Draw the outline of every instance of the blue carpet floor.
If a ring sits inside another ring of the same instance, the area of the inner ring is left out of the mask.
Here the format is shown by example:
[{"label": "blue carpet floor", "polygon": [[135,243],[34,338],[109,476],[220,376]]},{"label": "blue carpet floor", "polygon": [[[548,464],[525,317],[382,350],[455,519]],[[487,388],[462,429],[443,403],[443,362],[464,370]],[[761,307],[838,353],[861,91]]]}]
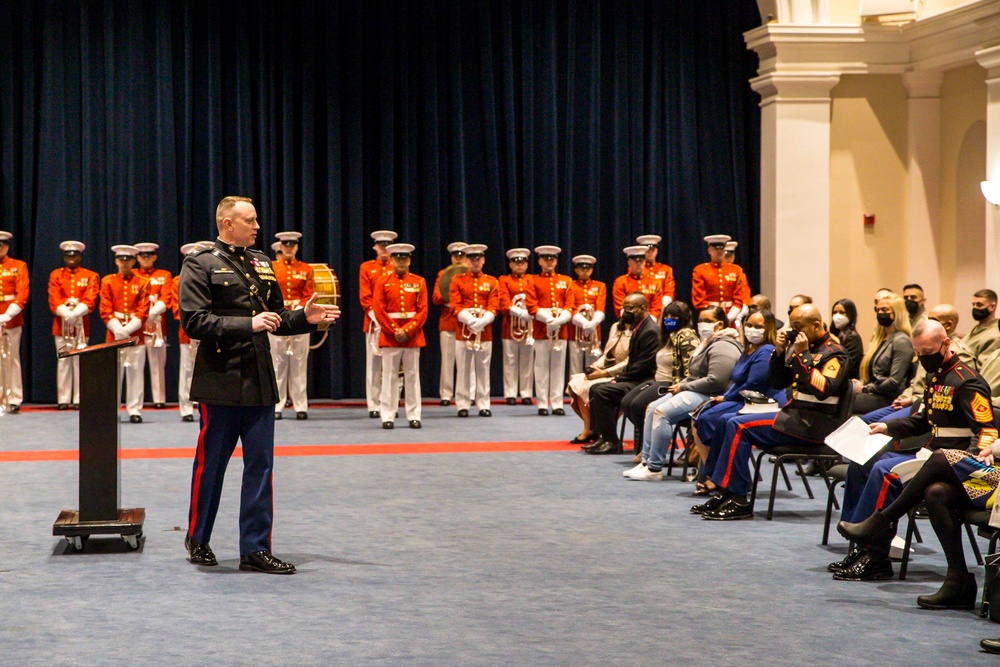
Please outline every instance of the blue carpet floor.
[{"label": "blue carpet floor", "polygon": [[[931,612],[918,609],[914,598],[937,589],[945,569],[939,546],[927,522],[906,582],[834,583],[824,566],[843,556],[847,545],[835,534],[828,548],[820,547],[825,489],[810,501],[796,478],[794,491],[780,493],[775,518],[722,524],[689,515],[692,485],[673,480],[655,484],[624,481],[625,457],[588,457],[576,451],[420,455],[420,443],[568,439],[579,431],[576,417],[537,417],[532,407],[495,406],[493,419],[455,419],[453,409],[424,407],[424,429],[384,431],[359,408],[313,408],[306,423],[287,419],[277,424],[277,444],[351,444],[412,443],[415,455],[280,457],[276,461],[274,546],[276,554],[297,564],[300,574],[285,578],[239,572],[237,523],[241,461],[233,459],[212,544],[221,562],[218,568],[197,568],[186,562],[183,547],[191,469],[188,459],[142,459],[122,461],[121,504],[146,507],[145,541],[138,552],[128,552],[119,538],[91,539],[81,554],[50,533],[60,509],[77,507],[77,463],[65,461],[0,463],[4,527],[0,550],[0,665],[10,665],[860,665],[996,665],[998,660],[978,650],[979,638],[1000,635],[1000,627],[969,612]],[[29,412],[0,418],[0,451],[74,449],[76,413]],[[123,447],[192,447],[198,424],[180,423],[177,411],[146,411],[144,425],[122,424]],[[983,571],[966,555],[981,584]]]}]

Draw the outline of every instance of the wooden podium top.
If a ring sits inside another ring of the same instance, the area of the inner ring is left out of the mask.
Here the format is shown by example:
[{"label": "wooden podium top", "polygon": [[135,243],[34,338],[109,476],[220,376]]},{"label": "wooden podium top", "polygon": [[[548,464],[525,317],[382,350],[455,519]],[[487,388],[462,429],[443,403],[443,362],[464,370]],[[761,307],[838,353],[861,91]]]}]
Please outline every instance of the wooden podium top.
[{"label": "wooden podium top", "polygon": [[107,349],[123,348],[133,346],[139,344],[139,338],[136,336],[130,338],[121,340],[102,343],[88,346],[84,348],[80,349],[65,351],[59,353],[57,358],[66,358],[80,355]]}]

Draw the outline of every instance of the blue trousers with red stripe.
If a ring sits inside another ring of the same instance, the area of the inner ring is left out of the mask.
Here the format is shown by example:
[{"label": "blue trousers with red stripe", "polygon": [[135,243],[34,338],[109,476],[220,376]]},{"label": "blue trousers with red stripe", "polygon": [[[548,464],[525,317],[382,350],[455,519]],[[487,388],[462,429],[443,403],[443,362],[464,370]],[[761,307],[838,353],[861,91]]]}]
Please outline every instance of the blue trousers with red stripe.
[{"label": "blue trousers with red stripe", "polygon": [[194,461],[188,534],[198,543],[207,544],[211,536],[221,496],[226,469],[238,441],[242,442],[244,466],[242,484],[239,526],[240,530],[240,556],[263,550],[271,552],[271,531],[273,516],[273,499],[272,482],[274,435],[274,405],[256,407],[211,405],[200,403],[201,429]]},{"label": "blue trousers with red stripe", "polygon": [[750,489],[751,483],[749,459],[753,447],[764,450],[783,445],[822,448],[821,444],[794,436],[775,430],[772,425],[778,413],[738,415],[727,420],[724,436],[719,448],[718,459],[711,478],[715,485],[726,489],[733,494],[746,496]]},{"label": "blue trousers with red stripe", "polygon": [[[841,520],[854,523],[862,521],[871,515],[874,511],[891,503],[903,488],[898,480],[890,475],[891,469],[899,463],[915,458],[915,452],[905,453],[889,452],[871,460],[863,466],[849,461],[842,506]],[[894,409],[890,407],[870,412],[861,418],[869,424],[903,418],[910,414],[911,408]]]}]

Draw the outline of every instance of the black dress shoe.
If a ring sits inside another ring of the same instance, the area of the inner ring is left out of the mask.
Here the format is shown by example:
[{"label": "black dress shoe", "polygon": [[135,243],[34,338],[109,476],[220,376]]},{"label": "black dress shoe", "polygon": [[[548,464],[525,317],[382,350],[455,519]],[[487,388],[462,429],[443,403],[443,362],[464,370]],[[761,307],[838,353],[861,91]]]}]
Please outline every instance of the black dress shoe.
[{"label": "black dress shoe", "polygon": [[921,608],[937,610],[948,609],[959,609],[970,610],[975,608],[978,589],[974,573],[965,572],[954,573],[948,572],[941,587],[935,594],[917,597],[917,603]]},{"label": "black dress shoe", "polygon": [[240,562],[239,569],[243,571],[253,571],[271,574],[293,574],[297,571],[293,564],[284,562],[277,558],[267,551],[258,551],[246,556],[240,556]]},{"label": "black dress shoe", "polygon": [[282,420],[283,418],[283,414],[280,412],[275,412],[275,420]]},{"label": "black dress shoe", "polygon": [[308,413],[304,411],[301,411],[296,413],[296,419],[299,420],[307,420],[308,418]]},{"label": "black dress shoe", "polygon": [[980,643],[981,648],[986,651],[990,653],[996,654],[1000,654],[1000,639],[983,639]]},{"label": "black dress shoe", "polygon": [[62,411],[69,409],[69,405],[64,403],[61,403],[57,405],[57,410]]},{"label": "black dress shoe", "polygon": [[394,422],[390,421],[386,421],[382,423],[382,428],[388,430],[394,429]]},{"label": "black dress shoe", "polygon": [[193,415],[188,414],[190,415],[185,415],[182,417],[182,421],[187,422],[191,422],[195,421]]},{"label": "black dress shoe", "polygon": [[9,412],[13,414],[19,413],[20,409],[20,405],[18,404],[13,404],[9,406]]},{"label": "black dress shoe", "polygon": [[465,418],[469,416],[469,410],[465,409],[462,409],[457,412],[457,416],[461,418]]},{"label": "black dress shoe", "polygon": [[697,505],[691,507],[689,511],[693,514],[702,515],[707,512],[717,510],[725,501],[725,497],[722,495],[715,495],[704,503]]},{"label": "black dress shoe", "polygon": [[74,403],[75,404],[71,404],[71,409],[76,410],[80,409],[79,408],[79,405]]},{"label": "black dress shoe", "polygon": [[369,410],[369,418],[378,418],[380,415],[379,411],[375,410],[371,410],[370,412]]},{"label": "black dress shoe", "polygon": [[830,572],[835,572],[847,569],[854,565],[855,562],[864,554],[864,550],[854,545],[843,560],[828,564],[827,569]]},{"label": "black dress shoe", "polygon": [[492,413],[490,409],[482,409],[484,410],[479,410],[478,415],[481,417],[491,417]]},{"label": "black dress shoe", "polygon": [[549,413],[548,409],[540,408],[538,411],[538,415],[541,416],[547,416],[550,414]]},{"label": "black dress shoe", "polygon": [[517,401],[516,402],[516,398],[510,397],[509,397],[505,399],[506,404],[509,405],[515,405]]},{"label": "black dress shoe", "polygon": [[847,568],[833,573],[833,579],[841,581],[870,581],[891,579],[893,575],[892,565],[887,556],[880,553],[867,550],[863,550],[862,554],[853,565]]},{"label": "black dress shoe", "polygon": [[422,426],[420,421],[418,420],[410,420],[409,423],[409,428],[414,429],[420,429]]},{"label": "black dress shoe", "polygon": [[578,436],[573,438],[570,442],[572,444],[587,444],[596,442],[600,436],[596,432],[592,432],[592,433],[584,437]]},{"label": "black dress shoe", "polygon": [[142,423],[143,421],[141,416],[139,415],[131,415],[129,419],[130,423]]},{"label": "black dress shoe", "polygon": [[218,563],[216,557],[208,544],[200,544],[192,540],[190,535],[186,535],[184,542],[185,547],[189,555],[189,560],[192,564],[204,566],[216,566]]},{"label": "black dress shoe", "polygon": [[557,408],[552,411],[552,415],[559,416],[565,416],[565,410],[562,408]]},{"label": "black dress shoe", "polygon": [[592,448],[588,448],[584,450],[587,454],[596,455],[618,455],[622,454],[622,446],[620,442],[607,440],[602,438],[603,439],[598,440]]},{"label": "black dress shoe", "polygon": [[881,544],[889,541],[894,533],[894,523],[885,518],[881,510],[877,510],[869,517],[858,523],[840,521],[837,526],[838,532],[847,539],[861,544]]},{"label": "black dress shoe", "polygon": [[451,404],[451,400],[447,399],[441,399],[440,401],[440,405],[443,406],[450,406]]},{"label": "black dress shoe", "polygon": [[707,520],[720,521],[751,520],[754,518],[753,511],[748,502],[739,502],[731,496],[725,500],[715,509],[702,513],[702,518]]},{"label": "black dress shoe", "polygon": [[291,399],[289,398],[287,398],[284,406],[286,408],[292,407],[293,403]]},{"label": "black dress shoe", "polygon": [[153,407],[155,408],[153,409],[165,409],[166,406],[165,403],[154,403]]},{"label": "black dress shoe", "polygon": [[520,402],[521,402],[522,405],[531,405],[532,403],[532,399],[530,398],[522,398]]}]

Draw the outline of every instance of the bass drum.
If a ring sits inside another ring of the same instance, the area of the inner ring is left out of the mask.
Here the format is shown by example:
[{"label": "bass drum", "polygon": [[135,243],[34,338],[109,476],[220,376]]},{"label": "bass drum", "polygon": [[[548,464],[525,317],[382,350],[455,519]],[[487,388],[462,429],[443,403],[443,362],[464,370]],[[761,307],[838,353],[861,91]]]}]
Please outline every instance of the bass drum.
[{"label": "bass drum", "polygon": [[[312,268],[316,294],[318,294],[317,303],[328,305],[339,305],[339,299],[340,295],[339,286],[339,282],[335,271],[326,264],[320,263],[311,263],[308,265]],[[330,323],[322,323],[317,326],[318,330],[324,331],[329,328]]]}]

